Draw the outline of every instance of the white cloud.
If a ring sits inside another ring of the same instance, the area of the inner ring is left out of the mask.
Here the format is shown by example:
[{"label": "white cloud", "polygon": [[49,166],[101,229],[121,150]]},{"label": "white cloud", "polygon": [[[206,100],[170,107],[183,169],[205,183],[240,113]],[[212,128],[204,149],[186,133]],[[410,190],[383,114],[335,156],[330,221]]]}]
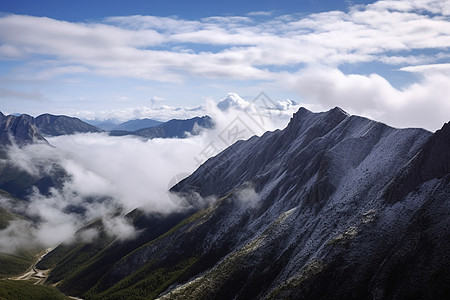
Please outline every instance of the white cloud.
[{"label": "white cloud", "polygon": [[[199,77],[272,80],[280,74],[267,70],[266,66],[284,66],[303,63],[340,64],[373,61],[382,61],[386,63],[398,63],[396,52],[429,49],[445,49],[450,46],[450,25],[446,17],[449,5],[441,1],[412,1],[379,1],[367,6],[352,6],[348,13],[335,11],[301,16],[270,17],[258,22],[252,18],[256,13],[247,16],[213,17],[192,21],[169,17],[144,16],[110,17],[102,23],[74,23],[45,18],[15,15],[7,15],[0,18],[0,39],[3,47],[0,52],[14,56],[33,56],[40,55],[51,56],[63,65],[44,74],[52,76],[68,72],[91,72],[105,76],[122,76],[161,81],[179,81],[192,75]],[[213,52],[209,46],[223,46]],[[423,11],[432,12],[433,16],[422,14]],[[186,52],[185,44],[193,46]]]},{"label": "white cloud", "polygon": [[31,242],[32,245],[35,241],[35,238],[33,234],[31,222],[23,220],[14,220],[9,222],[9,224],[7,228],[0,230],[0,253],[14,254],[15,250],[27,248]]},{"label": "white cloud", "polygon": [[338,105],[350,113],[365,116],[398,127],[422,127],[432,131],[439,129],[444,123],[449,121],[450,111],[450,104],[446,95],[450,95],[450,80],[447,64],[438,66],[427,66],[406,68],[402,70],[407,71],[423,72],[421,80],[403,89],[397,89],[382,77],[376,74],[367,75],[345,74],[337,69],[327,68],[313,68],[300,72],[286,80],[290,86],[303,96],[321,105],[317,109],[321,110]]},{"label": "white cloud", "polygon": [[232,108],[240,110],[243,110],[248,107],[250,103],[241,98],[238,94],[234,93],[228,93],[228,95],[217,103],[217,107],[221,110],[224,111],[230,110],[228,109]]},{"label": "white cloud", "polygon": [[124,217],[119,217],[105,216],[102,220],[105,227],[106,233],[111,236],[115,236],[121,241],[134,238],[138,234],[132,224],[130,224]]},{"label": "white cloud", "polygon": [[450,5],[448,1],[432,0],[398,0],[394,1],[390,0],[384,0],[382,1],[378,1],[373,4],[370,4],[369,7],[374,9],[389,10],[397,11],[402,12],[406,12],[416,10],[421,10],[429,12],[435,14],[450,15]]},{"label": "white cloud", "polygon": [[427,74],[436,73],[444,74],[448,76],[450,76],[450,63],[445,63],[443,64],[435,64],[423,65],[411,66],[400,68],[401,71],[416,73],[418,73],[426,76]]},{"label": "white cloud", "polygon": [[[35,237],[27,240],[29,244],[39,243],[49,247],[74,238],[77,231],[82,225],[102,217],[108,233],[121,239],[134,234],[134,230],[121,215],[115,216],[119,209],[126,213],[138,207],[154,212],[165,213],[180,209],[170,198],[167,192],[171,178],[177,174],[184,172],[193,172],[197,163],[193,158],[204,146],[202,136],[184,140],[158,140],[144,141],[138,138],[124,137],[111,137],[101,134],[79,134],[81,135],[62,136],[48,139],[55,147],[44,145],[32,145],[21,148],[13,147],[9,149],[9,159],[19,167],[36,176],[55,172],[55,166],[61,166],[70,177],[65,178],[62,186],[58,189],[52,188],[48,194],[43,195],[36,189],[29,197],[29,202],[22,207],[13,208],[39,220],[34,229],[30,229],[26,234]],[[1,232],[0,240],[22,229],[16,226]],[[92,238],[93,232],[81,236],[85,239]],[[23,245],[27,244],[24,237]],[[21,240],[19,235],[15,236]]]},{"label": "white cloud", "polygon": [[141,107],[130,107],[122,109],[118,109],[98,111],[74,111],[71,115],[88,120],[95,120],[93,119],[101,120],[116,119],[123,122],[133,119],[138,119],[147,118],[165,121],[172,119],[185,119],[192,118],[196,116],[207,114],[205,107],[201,105],[193,107],[175,107],[166,105],[156,106],[157,102],[163,101],[156,101],[152,98],[154,106],[149,107],[145,106]]},{"label": "white cloud", "polygon": [[286,99],[281,101],[277,101],[273,104],[275,104],[273,108],[277,110],[284,111],[289,111],[298,107],[298,103],[294,101],[289,99]]}]

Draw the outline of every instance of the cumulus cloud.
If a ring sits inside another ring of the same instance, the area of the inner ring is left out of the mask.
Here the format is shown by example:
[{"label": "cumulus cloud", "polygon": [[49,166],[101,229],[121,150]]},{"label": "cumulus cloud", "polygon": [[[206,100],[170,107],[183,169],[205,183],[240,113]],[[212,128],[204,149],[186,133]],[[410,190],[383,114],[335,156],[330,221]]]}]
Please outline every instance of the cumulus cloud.
[{"label": "cumulus cloud", "polygon": [[234,93],[228,93],[228,95],[217,103],[217,106],[220,110],[225,111],[229,110],[231,108],[242,110],[246,108],[250,105],[250,103],[241,98],[238,94]]},{"label": "cumulus cloud", "polygon": [[388,81],[378,74],[363,75],[355,74],[345,74],[338,69],[330,68],[312,68],[303,71],[289,78],[289,85],[305,98],[312,100],[319,105],[314,108],[320,110],[335,106],[339,106],[350,113],[369,117],[396,127],[422,127],[432,131],[439,129],[444,123],[449,121],[450,104],[447,100],[447,96],[450,92],[450,77],[446,74],[449,70],[445,64],[436,66],[420,66],[402,69],[406,71],[417,72],[422,76],[419,82],[410,85],[401,90],[392,86]]}]

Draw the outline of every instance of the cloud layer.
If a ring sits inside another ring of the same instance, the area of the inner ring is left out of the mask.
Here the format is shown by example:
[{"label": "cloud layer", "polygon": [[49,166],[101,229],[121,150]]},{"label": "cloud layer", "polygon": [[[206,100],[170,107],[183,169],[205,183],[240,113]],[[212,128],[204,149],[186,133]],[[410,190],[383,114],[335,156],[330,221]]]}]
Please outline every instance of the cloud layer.
[{"label": "cloud layer", "polygon": [[[145,140],[134,137],[114,137],[99,133],[70,135],[48,138],[51,145],[38,144],[30,145],[20,148],[13,146],[8,149],[9,159],[15,166],[32,175],[39,178],[47,174],[55,174],[60,166],[68,175],[61,187],[51,189],[48,194],[43,195],[36,188],[28,197],[28,202],[19,207],[12,207],[7,199],[0,199],[0,205],[27,215],[38,221],[35,225],[28,221],[13,221],[6,230],[0,230],[0,252],[10,252],[21,247],[38,244],[50,247],[66,241],[71,241],[82,226],[96,219],[102,219],[107,233],[122,240],[132,237],[137,234],[132,225],[127,222],[123,215],[138,207],[150,213],[165,214],[183,209],[194,200],[201,206],[214,199],[201,199],[198,195],[191,199],[182,199],[167,192],[171,187],[194,171],[200,164],[240,139],[246,139],[254,135],[285,126],[296,108],[289,110],[275,110],[271,107],[264,109],[262,102],[249,103],[241,99],[242,106],[237,109],[231,107],[225,111],[220,110],[214,102],[204,104],[215,123],[214,129],[204,131],[199,135],[183,139],[161,139]],[[88,240],[96,237],[98,233],[93,229],[80,234],[83,240]]]}]

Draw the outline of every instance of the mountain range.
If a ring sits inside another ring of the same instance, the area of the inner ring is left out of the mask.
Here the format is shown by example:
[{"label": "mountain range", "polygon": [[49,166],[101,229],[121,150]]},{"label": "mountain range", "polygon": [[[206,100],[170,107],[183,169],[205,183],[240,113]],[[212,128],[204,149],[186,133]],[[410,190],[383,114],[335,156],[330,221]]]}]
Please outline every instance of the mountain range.
[{"label": "mountain range", "polygon": [[[19,115],[10,115],[6,116],[0,112],[0,145],[8,145],[13,142],[19,145],[24,145],[39,142],[48,143],[44,137],[65,135],[79,133],[96,133],[104,131],[77,118],[61,115],[57,116],[49,114],[44,114],[34,117],[25,114]],[[114,126],[109,133],[112,136],[117,136],[132,135],[150,139],[155,138],[183,138],[189,135],[196,135],[203,129],[209,129],[213,127],[213,120],[208,116],[190,118],[188,119],[173,119],[166,122],[162,122],[150,119],[141,119],[131,120]]]},{"label": "mountain range", "polygon": [[[204,116],[202,117],[196,117],[189,119],[182,120],[178,119],[173,119],[166,122],[158,124],[153,126],[132,131],[122,130],[113,130],[108,133],[112,136],[117,136],[132,135],[150,139],[157,138],[185,138],[188,134],[195,135],[199,134],[202,129],[211,129],[214,125],[212,119],[208,116]],[[123,127],[130,128],[130,122],[128,125],[123,124]],[[134,121],[131,125],[136,126]],[[150,122],[146,121],[144,122],[147,124]]]},{"label": "mountain range", "polygon": [[65,116],[57,116],[49,114],[44,114],[35,118],[31,116],[24,114],[18,116],[10,115],[6,116],[0,112],[0,145],[6,145],[14,142],[19,145],[23,145],[38,142],[38,141],[47,142],[44,136],[55,136],[78,133],[97,132],[101,132],[101,130],[76,118]]},{"label": "mountain range", "polygon": [[191,175],[171,188],[171,192],[183,197],[190,205],[168,215],[144,213],[137,208],[126,216],[141,234],[129,240],[121,240],[106,236],[101,219],[80,229],[79,233],[94,227],[102,234],[90,243],[78,237],[72,244],[59,245],[37,265],[42,269],[52,269],[47,283],[56,284],[65,293],[85,299],[371,299],[444,299],[450,297],[450,230],[450,122],[434,133],[419,128],[399,129],[365,118],[349,115],[339,108],[317,114],[302,108],[293,117],[286,128],[237,142],[203,164]]},{"label": "mountain range", "polygon": [[109,130],[107,131],[136,131],[136,130],[148,128],[157,126],[164,123],[164,122],[146,118],[142,119],[136,119],[127,121],[122,123],[115,126]]}]

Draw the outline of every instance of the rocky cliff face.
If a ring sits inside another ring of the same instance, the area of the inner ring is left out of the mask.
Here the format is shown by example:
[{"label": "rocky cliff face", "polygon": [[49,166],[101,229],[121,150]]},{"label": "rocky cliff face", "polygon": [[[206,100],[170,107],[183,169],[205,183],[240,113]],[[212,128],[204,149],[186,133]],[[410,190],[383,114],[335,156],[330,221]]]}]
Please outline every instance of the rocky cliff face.
[{"label": "rocky cliff face", "polygon": [[293,117],[287,128],[236,143],[198,168],[193,174],[171,189],[195,202],[201,197],[218,199],[155,239],[146,243],[116,261],[96,281],[86,282],[78,269],[63,281],[63,285],[69,292],[82,284],[85,292],[77,292],[86,299],[119,298],[124,295],[169,299],[407,299],[415,298],[434,299],[448,297],[450,236],[448,216],[450,212],[449,137],[449,124],[434,134],[421,129],[396,129],[375,121],[347,114],[338,108],[322,113],[314,113],[302,108]]}]

